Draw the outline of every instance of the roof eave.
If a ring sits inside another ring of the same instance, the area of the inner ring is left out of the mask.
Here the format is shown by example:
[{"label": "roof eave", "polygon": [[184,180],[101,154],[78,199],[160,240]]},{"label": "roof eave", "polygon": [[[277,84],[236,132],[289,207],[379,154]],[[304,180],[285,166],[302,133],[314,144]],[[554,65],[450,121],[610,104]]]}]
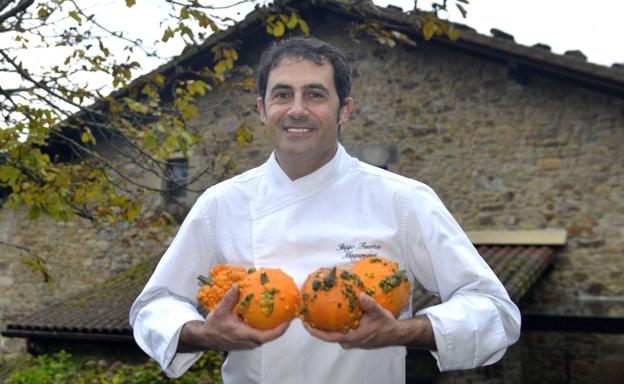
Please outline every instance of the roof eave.
[{"label": "roof eave", "polygon": [[24,329],[7,329],[1,333],[2,336],[7,337],[34,339],[32,338],[43,339],[68,340],[77,341],[93,341],[100,342],[104,341],[111,342],[134,342],[134,339],[131,333],[97,333],[83,332],[61,331],[40,330]]}]

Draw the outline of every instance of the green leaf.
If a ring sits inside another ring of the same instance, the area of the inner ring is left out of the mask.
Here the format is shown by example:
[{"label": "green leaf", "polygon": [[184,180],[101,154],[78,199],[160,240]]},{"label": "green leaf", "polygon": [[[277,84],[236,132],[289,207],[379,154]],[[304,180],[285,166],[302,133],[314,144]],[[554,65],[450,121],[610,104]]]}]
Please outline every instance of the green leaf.
[{"label": "green leaf", "polygon": [[126,0],[126,5],[127,7],[131,7],[135,5],[136,4],[136,0]]},{"label": "green leaf", "polygon": [[157,140],[155,135],[151,132],[147,132],[145,135],[144,140],[144,145],[146,149],[151,150],[157,147]]},{"label": "green leaf", "polygon": [[167,28],[164,33],[162,38],[160,39],[164,42],[168,42],[167,41],[174,37],[174,31],[169,28]]},{"label": "green leaf", "polygon": [[19,172],[13,167],[5,165],[1,165],[3,166],[0,166],[0,181],[9,185],[14,184],[16,179],[19,177]]},{"label": "green leaf", "polygon": [[42,7],[39,8],[37,14],[40,19],[47,19],[50,14],[49,10],[47,8],[42,6]]},{"label": "green leaf", "polygon": [[79,12],[74,11],[70,11],[68,15],[79,23],[82,21],[78,13]]},{"label": "green leaf", "polygon": [[189,17],[189,11],[188,7],[182,7],[180,11],[180,18],[183,19],[188,19]]}]

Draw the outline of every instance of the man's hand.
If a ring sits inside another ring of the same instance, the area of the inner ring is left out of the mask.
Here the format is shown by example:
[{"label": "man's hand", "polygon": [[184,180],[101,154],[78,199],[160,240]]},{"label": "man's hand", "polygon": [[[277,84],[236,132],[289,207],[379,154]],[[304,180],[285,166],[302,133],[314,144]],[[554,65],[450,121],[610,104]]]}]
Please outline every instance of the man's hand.
[{"label": "man's hand", "polygon": [[324,341],[340,343],[343,348],[361,348],[366,349],[379,348],[394,345],[406,345],[424,347],[432,350],[436,349],[431,323],[425,315],[405,320],[398,320],[388,311],[375,302],[373,298],[364,293],[360,293],[359,298],[361,308],[364,313],[360,321],[359,328],[351,330],[347,333],[337,332],[328,332],[315,329],[304,323],[307,330],[314,336]]},{"label": "man's hand", "polygon": [[255,348],[282,335],[288,327],[290,323],[284,323],[270,330],[258,330],[242,322],[233,310],[238,300],[239,295],[238,287],[235,283],[225,295],[214,311],[210,312],[204,321],[190,321],[183,326],[180,334],[177,351],[182,352],[201,351],[209,349],[226,351]]}]

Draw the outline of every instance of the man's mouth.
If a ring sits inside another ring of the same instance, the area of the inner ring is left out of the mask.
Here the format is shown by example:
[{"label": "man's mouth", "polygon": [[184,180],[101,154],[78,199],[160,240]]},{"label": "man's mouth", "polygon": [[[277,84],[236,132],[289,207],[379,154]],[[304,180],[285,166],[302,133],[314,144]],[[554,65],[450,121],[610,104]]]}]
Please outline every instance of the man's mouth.
[{"label": "man's mouth", "polygon": [[285,131],[289,133],[306,133],[311,132],[314,130],[312,128],[306,127],[284,127]]},{"label": "man's mouth", "polygon": [[286,131],[290,133],[306,133],[312,131],[312,128],[302,127],[285,127]]}]

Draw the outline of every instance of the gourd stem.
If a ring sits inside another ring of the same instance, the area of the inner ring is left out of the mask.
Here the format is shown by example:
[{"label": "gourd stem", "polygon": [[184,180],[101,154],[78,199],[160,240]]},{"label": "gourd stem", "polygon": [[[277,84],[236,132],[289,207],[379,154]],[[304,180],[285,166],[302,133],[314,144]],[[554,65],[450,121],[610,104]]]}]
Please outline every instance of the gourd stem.
[{"label": "gourd stem", "polygon": [[199,275],[198,275],[197,279],[203,283],[209,285],[209,286],[213,286],[213,284],[214,284],[212,280],[209,276]]}]

